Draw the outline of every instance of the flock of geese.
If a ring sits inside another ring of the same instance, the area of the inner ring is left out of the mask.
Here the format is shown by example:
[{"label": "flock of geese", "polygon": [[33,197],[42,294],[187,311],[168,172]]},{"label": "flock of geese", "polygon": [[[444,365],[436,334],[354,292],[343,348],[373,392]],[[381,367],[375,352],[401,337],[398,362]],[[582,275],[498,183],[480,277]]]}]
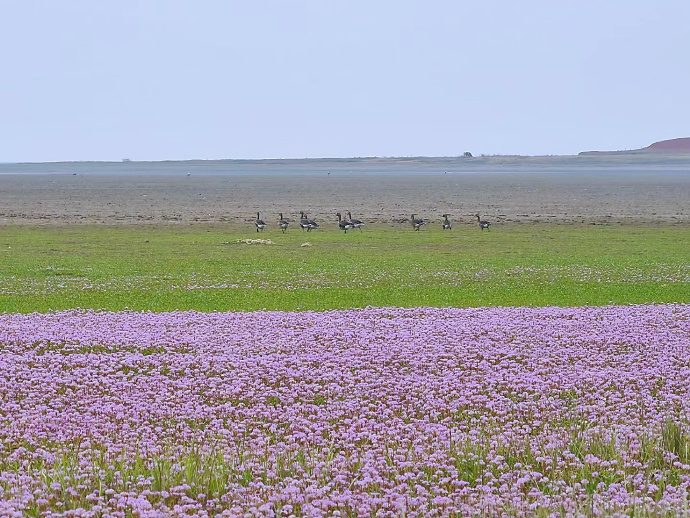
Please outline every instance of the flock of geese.
[{"label": "flock of geese", "polygon": [[[336,213],[338,224],[338,228],[346,233],[352,229],[361,229],[364,224],[361,220],[353,218],[349,210],[347,213],[347,219],[343,219],[341,212]],[[313,219],[309,219],[308,215],[303,211],[301,211],[299,224],[302,229],[308,232],[320,227]],[[417,231],[429,221],[416,217],[416,214],[411,214],[410,222],[414,230]],[[283,213],[278,213],[278,226],[284,234],[287,230],[290,223],[283,217]],[[257,216],[255,222],[257,232],[262,232],[266,228],[267,224],[260,216],[260,212],[257,212]],[[479,214],[476,215],[479,227],[482,231],[485,229],[490,230],[491,222],[486,220],[481,219]],[[452,229],[452,224],[449,218],[450,214],[443,214],[442,227],[443,231]]]}]

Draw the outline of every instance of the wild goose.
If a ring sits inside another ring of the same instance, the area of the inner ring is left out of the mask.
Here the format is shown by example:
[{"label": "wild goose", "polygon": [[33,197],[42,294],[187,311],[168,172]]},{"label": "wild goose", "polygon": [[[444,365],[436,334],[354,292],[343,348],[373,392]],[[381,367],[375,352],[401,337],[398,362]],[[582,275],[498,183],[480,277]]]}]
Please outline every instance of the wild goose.
[{"label": "wild goose", "polygon": [[338,225],[340,229],[344,231],[344,233],[347,233],[347,230],[353,229],[353,225],[351,221],[347,220],[342,220],[342,217],[340,212],[339,211],[336,215],[338,219]]},{"label": "wild goose", "polygon": [[450,230],[453,228],[452,227],[451,223],[448,218],[449,214],[443,214],[442,216],[444,219],[442,223],[442,229],[445,230]]},{"label": "wild goose", "polygon": [[309,227],[308,230],[318,229],[319,227],[319,225],[314,221],[316,220],[309,219],[307,215],[305,213],[305,216],[307,219]]},{"label": "wild goose", "polygon": [[418,231],[421,226],[425,224],[425,221],[421,219],[415,218],[416,214],[411,214],[411,218],[410,220],[413,227],[415,231]]},{"label": "wild goose", "polygon": [[491,222],[486,220],[481,220],[479,213],[478,215],[477,213],[476,217],[481,230],[483,231],[485,229],[490,230],[490,228]]},{"label": "wild goose", "polygon": [[352,218],[351,213],[349,210],[347,213],[348,219],[352,224],[353,228],[357,228],[361,229],[361,228],[364,224],[365,223],[360,220]]},{"label": "wild goose", "polygon": [[279,217],[278,224],[281,229],[281,230],[284,234],[288,228],[289,222],[283,218],[283,213],[279,213]]},{"label": "wild goose", "polygon": [[301,211],[300,213],[301,217],[300,222],[300,226],[302,229],[306,229],[308,232],[314,229],[320,228],[319,227],[319,226],[314,220],[310,220],[305,212]]},{"label": "wild goose", "polygon": [[304,231],[306,228],[307,232],[309,230],[309,226],[308,221],[304,212],[302,210],[300,213],[300,226]]},{"label": "wild goose", "polygon": [[255,223],[257,232],[262,231],[263,231],[266,226],[266,223],[260,218],[260,214],[261,213],[257,212],[257,217]]}]

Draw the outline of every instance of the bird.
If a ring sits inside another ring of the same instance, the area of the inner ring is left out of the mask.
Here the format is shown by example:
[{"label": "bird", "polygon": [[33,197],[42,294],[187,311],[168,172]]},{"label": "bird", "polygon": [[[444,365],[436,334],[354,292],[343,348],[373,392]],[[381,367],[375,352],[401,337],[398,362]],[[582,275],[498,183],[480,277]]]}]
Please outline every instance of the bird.
[{"label": "bird", "polygon": [[485,229],[490,230],[490,228],[491,222],[486,220],[481,220],[480,215],[476,213],[476,217],[481,230],[483,231]]},{"label": "bird", "polygon": [[305,214],[303,210],[300,213],[300,227],[304,230],[306,229],[308,232],[309,228],[308,219],[307,219]]},{"label": "bird", "polygon": [[261,213],[257,212],[257,218],[255,222],[257,232],[262,231],[263,231],[266,226],[266,223],[260,218],[260,214]]},{"label": "bird", "polygon": [[319,225],[313,220],[308,219],[308,218],[307,214],[302,211],[301,210],[300,216],[301,214],[300,224],[301,228],[307,230],[307,232],[311,231],[311,230],[319,228]]},{"label": "bird", "polygon": [[348,219],[352,224],[353,228],[357,228],[361,229],[361,228],[364,224],[365,223],[360,220],[352,218],[351,213],[349,210],[347,213]]},{"label": "bird", "polygon": [[410,220],[413,227],[415,231],[418,231],[421,226],[425,224],[425,220],[415,218],[416,214],[411,214],[411,218]]},{"label": "bird", "polygon": [[283,213],[279,213],[279,217],[278,224],[281,229],[284,234],[288,228],[289,222],[283,218]]},{"label": "bird", "polygon": [[308,217],[305,213],[305,216],[307,219],[309,227],[308,230],[310,231],[314,229],[318,229],[319,227],[315,220],[309,219],[308,218]]},{"label": "bird", "polygon": [[338,225],[340,229],[344,231],[344,233],[353,228],[352,222],[348,220],[342,220],[342,216],[340,212],[339,211],[336,215],[338,219]]},{"label": "bird", "polygon": [[449,214],[443,214],[442,216],[444,219],[442,223],[442,229],[445,230],[450,230],[453,228],[452,227],[451,223],[448,218]]}]

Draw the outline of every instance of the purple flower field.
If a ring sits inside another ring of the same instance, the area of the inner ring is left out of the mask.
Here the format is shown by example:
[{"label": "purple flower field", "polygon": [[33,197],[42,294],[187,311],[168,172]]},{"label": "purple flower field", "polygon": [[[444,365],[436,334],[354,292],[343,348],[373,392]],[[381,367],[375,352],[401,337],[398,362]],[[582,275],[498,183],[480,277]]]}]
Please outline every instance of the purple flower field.
[{"label": "purple flower field", "polygon": [[670,305],[571,308],[383,309],[289,313],[114,313],[87,311],[0,316],[0,516],[505,516],[613,516],[625,513],[674,517],[690,510],[690,305]]}]

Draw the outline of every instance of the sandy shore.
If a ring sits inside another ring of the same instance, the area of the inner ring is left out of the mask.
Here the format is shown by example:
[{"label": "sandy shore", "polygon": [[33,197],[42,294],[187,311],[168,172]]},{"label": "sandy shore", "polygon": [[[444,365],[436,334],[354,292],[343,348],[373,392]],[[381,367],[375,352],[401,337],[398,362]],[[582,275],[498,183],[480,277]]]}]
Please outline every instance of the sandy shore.
[{"label": "sandy shore", "polygon": [[490,159],[423,159],[417,162],[371,161],[246,161],[234,167],[226,162],[184,162],[136,164],[61,164],[50,169],[43,165],[0,166],[0,224],[174,224],[197,223],[251,224],[258,210],[269,223],[280,213],[296,222],[302,209],[324,226],[335,223],[335,212],[347,212],[373,226],[401,226],[413,212],[426,219],[440,222],[442,213],[450,213],[455,225],[476,224],[475,213],[493,221],[497,226],[522,223],[579,224],[667,224],[690,223],[690,159],[641,163],[615,163],[593,160],[564,162],[562,158],[526,161]]}]

